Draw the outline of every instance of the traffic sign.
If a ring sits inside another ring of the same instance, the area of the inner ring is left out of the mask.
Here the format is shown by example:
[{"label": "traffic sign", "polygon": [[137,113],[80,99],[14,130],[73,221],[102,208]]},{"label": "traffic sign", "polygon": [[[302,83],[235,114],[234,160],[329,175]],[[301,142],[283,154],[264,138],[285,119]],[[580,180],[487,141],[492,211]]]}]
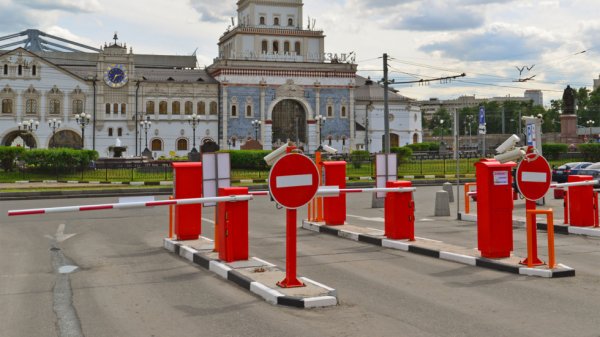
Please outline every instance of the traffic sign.
[{"label": "traffic sign", "polygon": [[529,152],[519,164],[516,171],[516,182],[519,190],[526,199],[533,201],[543,198],[549,189],[551,182],[551,168],[547,161],[543,156]]},{"label": "traffic sign", "polygon": [[269,188],[271,195],[277,203],[289,209],[296,209],[308,203],[315,195],[318,189],[319,181],[318,169],[311,159],[304,155],[292,153],[284,156],[277,161],[273,166],[269,174]]}]

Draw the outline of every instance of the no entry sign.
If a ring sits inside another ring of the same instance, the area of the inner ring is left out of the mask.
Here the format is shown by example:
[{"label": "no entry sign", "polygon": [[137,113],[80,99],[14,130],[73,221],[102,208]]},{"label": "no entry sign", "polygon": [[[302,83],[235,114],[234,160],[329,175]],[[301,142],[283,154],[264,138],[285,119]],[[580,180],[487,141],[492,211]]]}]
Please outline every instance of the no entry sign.
[{"label": "no entry sign", "polygon": [[519,164],[516,171],[516,179],[517,185],[520,191],[526,199],[533,201],[543,198],[549,189],[551,182],[551,170],[550,166],[544,157],[533,153],[529,153],[525,157]]},{"label": "no entry sign", "polygon": [[291,153],[286,155],[277,161],[273,166],[269,174],[269,189],[272,196],[276,202],[288,209],[296,209],[308,203],[315,195],[318,189],[319,182],[318,171],[316,166],[311,159],[304,155]]}]

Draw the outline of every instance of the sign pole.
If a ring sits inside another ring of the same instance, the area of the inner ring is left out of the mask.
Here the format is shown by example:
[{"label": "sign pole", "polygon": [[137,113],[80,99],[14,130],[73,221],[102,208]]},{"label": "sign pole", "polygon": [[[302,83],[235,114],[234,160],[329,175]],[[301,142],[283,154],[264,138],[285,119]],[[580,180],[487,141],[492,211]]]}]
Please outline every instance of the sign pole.
[{"label": "sign pole", "polygon": [[302,287],[306,285],[297,279],[296,267],[297,251],[296,241],[297,233],[296,221],[297,215],[297,210],[288,208],[286,210],[286,278],[283,280],[277,283],[277,285],[283,288]]},{"label": "sign pole", "polygon": [[[532,221],[527,221],[527,225],[532,227],[526,230],[528,236],[530,236],[527,241],[531,243],[530,252],[531,250],[531,255],[528,254],[528,257],[519,263],[528,266],[530,257],[532,261],[531,265],[534,266],[542,265],[545,263],[539,259],[537,255],[537,223],[535,213],[532,217]],[[536,201],[531,201],[533,200],[526,199],[526,214],[528,218],[527,210],[536,210]]]}]

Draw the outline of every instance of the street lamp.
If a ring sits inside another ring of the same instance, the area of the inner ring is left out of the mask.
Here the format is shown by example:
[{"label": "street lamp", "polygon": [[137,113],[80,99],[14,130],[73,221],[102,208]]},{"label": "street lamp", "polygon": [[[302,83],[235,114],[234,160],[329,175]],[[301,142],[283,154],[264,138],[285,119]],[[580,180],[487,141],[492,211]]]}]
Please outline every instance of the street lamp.
[{"label": "street lamp", "polygon": [[443,138],[444,130],[443,123],[444,125],[444,120],[442,119],[440,120],[441,130],[441,143],[443,143]]},{"label": "street lamp", "polygon": [[18,128],[19,131],[23,131],[25,134],[30,133],[32,134],[35,131],[39,128],[39,121],[35,121],[32,119],[28,120],[26,120],[17,124]]},{"label": "street lamp", "polygon": [[54,140],[56,129],[60,128],[61,124],[61,121],[54,118],[52,120],[51,118],[48,122],[49,127],[52,129],[52,136],[51,141],[52,147],[55,147],[55,138]]},{"label": "street lamp", "polygon": [[200,118],[196,113],[194,113],[188,117],[188,121],[191,126],[192,126],[193,132],[193,147],[191,151],[193,153],[194,153],[198,152],[195,147],[196,145],[195,140],[195,136],[196,128],[199,122]]},{"label": "street lamp", "polygon": [[253,120],[251,123],[254,128],[255,132],[255,140],[259,141],[258,140],[258,132],[260,127],[262,123],[260,120]]},{"label": "street lamp", "polygon": [[[465,128],[466,128],[468,124],[468,128],[469,144],[469,148],[471,145],[471,126],[473,118],[473,115],[469,115],[471,114],[467,115],[466,114],[465,124]],[[466,130],[465,133],[466,135]]]},{"label": "street lamp", "polygon": [[140,124],[141,129],[145,132],[145,148],[141,155],[144,157],[148,157],[148,158],[152,156],[151,152],[148,148],[148,144],[147,137],[148,131],[151,127],[152,123],[149,116],[147,116],[146,119],[141,121]]},{"label": "street lamp", "polygon": [[590,133],[589,134],[589,142],[592,142],[592,126],[593,126],[595,122],[592,120],[588,120],[587,119],[586,124],[589,128]]},{"label": "street lamp", "polygon": [[82,137],[81,148],[84,149],[85,129],[85,127],[89,124],[91,120],[91,115],[89,114],[85,114],[83,111],[81,114],[77,114],[75,115],[76,123],[81,127],[82,133]]},{"label": "street lamp", "polygon": [[325,121],[326,121],[326,117],[321,115],[317,115],[315,118],[316,122],[317,120],[319,135],[319,146],[317,150],[320,150],[322,147],[322,127]]}]

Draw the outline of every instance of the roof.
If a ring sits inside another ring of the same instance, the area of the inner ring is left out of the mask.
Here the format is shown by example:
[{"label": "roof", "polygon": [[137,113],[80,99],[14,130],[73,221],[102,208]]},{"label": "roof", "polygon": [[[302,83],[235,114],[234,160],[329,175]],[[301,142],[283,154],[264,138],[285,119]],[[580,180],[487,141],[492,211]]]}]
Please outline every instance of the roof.
[{"label": "roof", "polygon": [[208,74],[205,70],[195,69],[149,69],[145,68],[139,69],[136,66],[136,75],[144,80],[154,82],[167,82],[171,81],[176,82],[196,82],[210,84],[217,84],[218,82],[208,75]]},{"label": "roof", "polygon": [[[376,82],[371,80],[370,78],[365,78],[361,76],[357,75],[356,80],[355,99],[358,101],[384,101],[384,87]],[[409,102],[415,100],[399,94],[392,88],[388,88],[388,102]]]}]

